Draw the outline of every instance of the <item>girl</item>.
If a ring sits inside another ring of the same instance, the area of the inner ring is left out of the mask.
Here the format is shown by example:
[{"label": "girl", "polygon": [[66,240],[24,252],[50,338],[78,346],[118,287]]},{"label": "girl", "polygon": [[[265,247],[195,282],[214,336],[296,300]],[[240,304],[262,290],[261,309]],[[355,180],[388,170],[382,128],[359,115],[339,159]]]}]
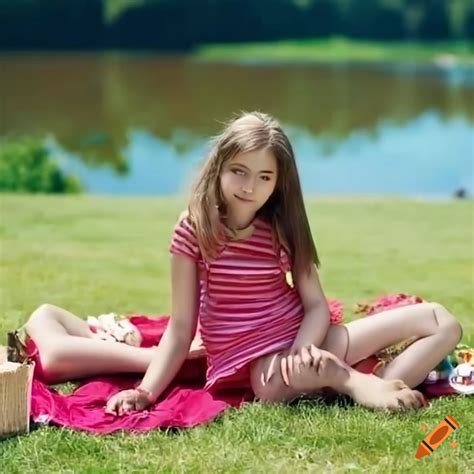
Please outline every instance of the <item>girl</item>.
[{"label": "girl", "polygon": [[[420,407],[426,403],[420,392],[411,389],[423,381],[430,370],[452,351],[462,336],[461,326],[445,307],[437,303],[423,303],[394,309],[343,325],[329,325],[329,309],[318,276],[319,258],[311,235],[293,151],[290,142],[278,123],[268,115],[255,112],[244,114],[230,122],[218,137],[195,185],[187,211],[181,215],[175,227],[171,242],[172,311],[169,322],[157,349],[140,349],[111,342],[94,340],[86,324],[64,310],[50,306],[39,308],[32,316],[26,329],[38,347],[44,365],[63,378],[101,372],[146,371],[144,378],[136,389],[122,391],[108,401],[106,411],[117,414],[144,409],[157,399],[173,378],[187,357],[199,319],[201,337],[208,357],[207,388],[249,385],[258,399],[270,402],[282,402],[327,388],[349,395],[355,402],[370,408],[395,410]],[[371,374],[363,374],[352,368],[354,364],[395,343],[413,337],[417,340],[386,366],[380,366]],[[286,282],[285,274],[292,271],[293,287]]]}]

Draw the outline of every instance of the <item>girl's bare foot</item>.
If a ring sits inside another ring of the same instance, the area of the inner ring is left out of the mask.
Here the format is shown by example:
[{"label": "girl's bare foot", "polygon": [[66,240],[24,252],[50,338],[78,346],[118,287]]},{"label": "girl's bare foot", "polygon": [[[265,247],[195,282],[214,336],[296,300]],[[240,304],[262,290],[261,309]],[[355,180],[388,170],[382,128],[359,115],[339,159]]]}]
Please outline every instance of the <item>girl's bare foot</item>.
[{"label": "girl's bare foot", "polygon": [[426,401],[421,393],[408,387],[402,380],[384,380],[372,374],[364,374],[339,361],[333,360],[332,373],[328,378],[331,382],[330,387],[340,392],[350,396],[356,403],[371,409],[390,411],[401,411],[411,409],[417,409],[426,405]]},{"label": "girl's bare foot", "polygon": [[419,391],[413,390],[409,387],[401,380],[384,380],[374,375],[360,374],[351,374],[351,381],[349,385],[348,395],[357,403],[366,407],[379,410],[394,411],[402,411],[412,409],[418,409],[426,405],[425,399]]},{"label": "girl's bare foot", "polygon": [[[325,353],[325,363],[323,372],[318,376],[319,388],[324,388],[329,387],[337,392],[345,394],[351,397],[355,403],[371,409],[389,411],[400,411],[412,409],[418,409],[426,405],[426,401],[421,393],[412,389],[401,380],[387,380],[380,378],[375,375],[362,373],[356,370],[330,353]],[[304,392],[301,387],[292,386],[296,389]]]}]

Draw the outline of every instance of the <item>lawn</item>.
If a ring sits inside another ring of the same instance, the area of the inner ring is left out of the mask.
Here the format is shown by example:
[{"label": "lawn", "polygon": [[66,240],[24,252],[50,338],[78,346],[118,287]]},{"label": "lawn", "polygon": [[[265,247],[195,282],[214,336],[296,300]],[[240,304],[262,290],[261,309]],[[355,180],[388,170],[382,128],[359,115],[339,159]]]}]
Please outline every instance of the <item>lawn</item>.
[{"label": "lawn", "polygon": [[472,53],[472,42],[466,41],[425,42],[415,41],[395,41],[387,42],[363,40],[357,40],[341,37],[334,37],[325,39],[289,40],[282,40],[270,42],[229,44],[210,44],[199,47],[194,54],[197,59],[233,61],[254,61],[263,62],[268,61],[311,62],[382,62],[416,62],[427,63],[442,60],[448,56],[462,64],[474,65],[474,59]]},{"label": "lawn", "polygon": [[[1,473],[43,472],[263,472],[468,472],[474,463],[474,414],[472,397],[452,397],[435,400],[429,409],[408,415],[387,415],[348,405],[326,405],[314,402],[268,407],[255,403],[238,410],[231,410],[209,425],[178,432],[158,431],[144,435],[121,434],[101,437],[50,427],[41,428],[27,435],[0,442]],[[137,312],[160,315],[170,310],[170,293],[168,246],[172,227],[185,202],[180,198],[120,198],[84,196],[39,196],[2,195],[0,199],[1,269],[0,305],[1,309],[0,334],[21,325],[38,304],[48,302],[63,306],[82,316],[114,311],[122,313]],[[445,304],[464,326],[464,342],[474,346],[473,255],[473,201],[426,202],[411,200],[367,198],[314,199],[307,197],[307,207],[315,241],[322,259],[321,277],[327,296],[340,298],[345,304],[346,320],[353,319],[352,308],[356,302],[367,301],[382,293],[397,292],[414,293]],[[445,443],[433,454],[420,460],[414,459],[417,446],[425,434],[422,424],[432,430],[445,415],[452,415],[461,425],[452,437],[460,444],[455,448]]]}]

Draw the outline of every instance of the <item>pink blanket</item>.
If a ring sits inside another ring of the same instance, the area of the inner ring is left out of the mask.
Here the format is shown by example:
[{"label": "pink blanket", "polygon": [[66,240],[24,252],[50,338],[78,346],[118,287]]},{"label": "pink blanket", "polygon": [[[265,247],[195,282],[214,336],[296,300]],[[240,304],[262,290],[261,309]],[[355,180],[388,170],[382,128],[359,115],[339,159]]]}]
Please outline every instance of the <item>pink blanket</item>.
[{"label": "pink blanket", "polygon": [[[34,421],[44,423],[49,422],[57,425],[98,434],[107,434],[120,430],[145,432],[152,429],[173,427],[178,428],[190,427],[210,422],[230,407],[240,407],[243,402],[253,400],[253,392],[247,387],[234,387],[225,389],[206,391],[202,388],[205,383],[206,361],[202,359],[187,360],[173,381],[154,406],[147,411],[131,413],[121,417],[106,414],[104,410],[105,403],[112,395],[121,390],[133,387],[139,383],[142,377],[124,375],[109,377],[97,377],[87,380],[69,395],[62,394],[42,382],[39,377],[40,371],[35,373],[32,392],[31,414]],[[142,315],[135,315],[129,318],[139,329],[143,337],[143,346],[156,345],[164,331],[169,318],[165,317],[158,319]],[[373,309],[381,310],[381,303],[384,309],[396,306],[416,303],[422,301],[407,296],[393,295],[377,299],[378,303],[367,308],[367,314],[373,314]],[[422,385],[417,388],[429,398],[456,393],[449,385],[437,384],[433,385]],[[370,372],[378,359],[371,357],[354,367],[361,372]],[[342,305],[334,300],[330,306],[333,319],[342,320]]]}]

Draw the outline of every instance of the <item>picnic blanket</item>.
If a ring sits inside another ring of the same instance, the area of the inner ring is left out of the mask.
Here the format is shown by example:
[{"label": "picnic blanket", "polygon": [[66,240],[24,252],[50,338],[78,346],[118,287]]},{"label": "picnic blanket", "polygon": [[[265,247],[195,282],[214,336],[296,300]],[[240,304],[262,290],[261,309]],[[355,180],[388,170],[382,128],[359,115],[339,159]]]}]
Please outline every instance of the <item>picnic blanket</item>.
[{"label": "picnic blanket", "polygon": [[[120,417],[105,413],[104,408],[108,399],[118,391],[135,387],[141,380],[142,376],[128,375],[96,377],[85,380],[71,393],[65,394],[41,381],[38,375],[34,376],[32,389],[31,414],[33,421],[39,423],[48,423],[97,434],[106,434],[121,430],[143,432],[160,428],[187,428],[208,423],[231,407],[238,408],[244,403],[253,401],[254,396],[249,386],[204,390],[207,366],[205,357],[186,361],[167,389],[150,409],[140,412],[133,412]],[[157,344],[166,327],[169,317],[165,315],[152,317],[138,314],[130,317],[130,321],[138,328],[143,338],[142,346],[149,346]],[[358,305],[357,311],[364,312],[368,315],[394,307],[421,302],[422,298],[401,294],[380,297],[371,305]],[[428,399],[457,393],[446,383],[424,384],[417,387]],[[365,373],[370,373],[379,359],[373,356],[357,364],[354,368]],[[330,306],[334,314],[331,316],[342,320],[342,304],[334,300]]]}]

